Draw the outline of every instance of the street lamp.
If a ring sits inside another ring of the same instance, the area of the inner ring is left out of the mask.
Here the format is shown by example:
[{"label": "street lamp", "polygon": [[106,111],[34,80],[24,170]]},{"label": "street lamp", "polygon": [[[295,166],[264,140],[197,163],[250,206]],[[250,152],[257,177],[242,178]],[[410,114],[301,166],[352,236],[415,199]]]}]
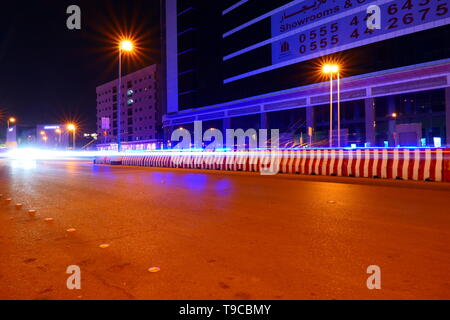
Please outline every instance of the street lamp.
[{"label": "street lamp", "polygon": [[121,40],[120,48],[121,50],[130,52],[131,50],[132,52],[134,45],[133,47],[133,43],[129,40],[123,40],[122,42]]},{"label": "street lamp", "polygon": [[341,144],[340,115],[340,69],[338,65],[328,64],[324,65],[322,70],[324,74],[330,74],[330,139],[330,148],[332,148],[333,142],[333,74],[337,74],[337,86],[338,114],[338,147],[340,148]]},{"label": "street lamp", "polygon": [[119,81],[118,94],[118,105],[117,128],[117,132],[118,152],[121,152],[122,147],[121,138],[121,99],[122,77],[122,52],[129,52],[133,51],[134,47],[133,43],[129,40],[122,40],[119,45],[119,76],[118,83]]},{"label": "street lamp", "polygon": [[68,124],[67,127],[68,131],[72,131],[73,133],[73,150],[75,150],[76,142],[76,126],[73,124]]},{"label": "street lamp", "polygon": [[7,122],[7,125],[8,129],[10,128],[10,124],[15,124],[16,122],[16,118],[12,117],[10,117]]},{"label": "street lamp", "polygon": [[60,146],[61,142],[62,138],[61,140],[62,130],[59,128],[58,127],[55,131],[55,133],[59,135],[58,145],[59,144]]}]

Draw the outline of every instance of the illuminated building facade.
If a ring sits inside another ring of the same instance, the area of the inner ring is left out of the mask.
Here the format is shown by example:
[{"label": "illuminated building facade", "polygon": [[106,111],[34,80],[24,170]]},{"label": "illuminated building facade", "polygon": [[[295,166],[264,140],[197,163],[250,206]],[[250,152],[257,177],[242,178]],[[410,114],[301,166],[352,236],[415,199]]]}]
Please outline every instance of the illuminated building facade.
[{"label": "illuminated building facade", "polygon": [[[308,134],[312,132],[312,141],[315,146],[328,146],[330,119],[330,85],[327,77],[321,73],[322,65],[331,62],[341,66],[341,106],[340,110],[342,146],[431,146],[450,143],[450,41],[450,0],[401,0],[395,1],[339,0],[240,0],[205,1],[195,0],[166,0],[164,10],[165,84],[166,88],[164,126],[167,140],[172,130],[181,126],[190,129],[195,121],[203,121],[203,128],[280,129],[282,136],[294,146],[309,141]],[[370,20],[373,25],[380,22],[380,29],[369,28],[367,11],[370,5],[377,5],[372,13],[378,20]],[[333,128],[337,128],[337,103],[333,105]],[[333,100],[337,100],[337,84],[335,79]]]},{"label": "illuminated building facade", "polygon": [[[124,144],[124,149],[133,148],[150,145],[154,145],[160,138],[162,125],[161,120],[161,112],[158,94],[158,78],[159,67],[156,65],[152,65],[132,73],[122,76],[121,128],[121,137]],[[96,88],[97,96],[97,128],[99,147],[101,149],[117,148],[117,139],[118,131],[117,127],[118,97],[118,81],[117,79],[100,86]]]}]

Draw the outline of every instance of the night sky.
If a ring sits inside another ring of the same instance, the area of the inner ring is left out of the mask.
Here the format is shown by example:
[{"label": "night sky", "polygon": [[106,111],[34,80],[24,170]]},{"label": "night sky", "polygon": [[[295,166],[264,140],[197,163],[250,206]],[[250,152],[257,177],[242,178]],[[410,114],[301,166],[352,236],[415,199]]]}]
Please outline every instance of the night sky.
[{"label": "night sky", "polygon": [[[4,137],[6,118],[10,116],[16,116],[19,124],[30,125],[76,121],[83,131],[95,132],[96,110],[96,86],[117,78],[117,46],[115,42],[121,34],[131,35],[137,39],[138,53],[124,62],[124,73],[132,72],[148,65],[160,62],[160,53],[159,0],[88,0],[84,1],[46,0],[34,0],[30,1],[2,1],[0,8],[0,108],[1,115],[0,137]],[[68,6],[74,4],[80,6],[82,15],[82,30],[67,30],[66,21],[69,16],[66,12]]]}]

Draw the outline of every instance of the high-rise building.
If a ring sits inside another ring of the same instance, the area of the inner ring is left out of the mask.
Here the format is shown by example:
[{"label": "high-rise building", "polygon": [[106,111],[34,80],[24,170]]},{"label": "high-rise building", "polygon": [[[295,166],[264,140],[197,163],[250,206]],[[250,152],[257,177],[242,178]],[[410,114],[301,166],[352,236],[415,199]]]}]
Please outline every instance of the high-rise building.
[{"label": "high-rise building", "polygon": [[[438,141],[450,145],[450,40],[450,0],[407,0],[385,1],[363,0],[277,0],[232,0],[212,1],[190,0],[166,0],[164,10],[165,67],[167,94],[165,101],[164,126],[167,132],[181,126],[191,129],[193,121],[203,121],[203,128],[280,129],[281,133],[295,142],[310,141],[306,138],[311,132],[314,145],[328,145],[330,129],[330,75],[323,75],[322,68],[327,62],[340,65],[340,118],[342,145],[375,146],[432,146]],[[337,129],[337,73],[333,85],[333,128]]]},{"label": "high-rise building", "polygon": [[[156,65],[152,65],[135,72],[122,76],[121,103],[121,139],[124,144],[124,149],[142,148],[147,149],[149,145],[154,146],[160,139],[162,125],[161,120],[162,115],[158,95],[158,78],[159,67]],[[97,126],[99,149],[112,149],[117,148],[118,126],[118,79],[99,86],[96,90],[97,94]]]}]

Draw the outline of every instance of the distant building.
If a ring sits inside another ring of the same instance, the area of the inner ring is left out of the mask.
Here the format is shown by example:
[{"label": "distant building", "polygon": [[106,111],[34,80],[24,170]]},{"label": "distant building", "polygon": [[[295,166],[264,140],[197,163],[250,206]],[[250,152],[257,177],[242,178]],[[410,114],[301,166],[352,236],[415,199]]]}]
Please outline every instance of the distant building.
[{"label": "distant building", "polygon": [[14,138],[17,143],[18,146],[23,147],[32,147],[36,145],[36,126],[18,125],[14,127],[17,136]]},{"label": "distant building", "polygon": [[[36,126],[35,131],[35,145],[41,148],[58,149],[67,149],[72,146],[71,142],[72,137],[72,133],[68,131],[65,125],[51,124],[41,125]],[[31,130],[28,135],[29,139],[32,137]],[[20,141],[18,145],[21,145]]]},{"label": "distant building", "polygon": [[39,147],[37,148],[60,149],[67,149],[72,140],[72,133],[68,131],[65,125],[52,124],[32,126],[19,124],[10,127],[7,131],[7,146],[11,148],[19,147],[23,148],[28,147],[32,148]]},{"label": "distant building", "polygon": [[[157,65],[152,65],[130,74],[122,76],[121,123],[121,136],[124,150],[129,149],[147,149],[151,146],[156,145],[160,139],[162,128],[162,117],[158,95],[158,74],[159,70]],[[97,96],[97,117],[98,149],[112,149],[117,148],[118,126],[118,79],[99,86],[96,90]]]}]

